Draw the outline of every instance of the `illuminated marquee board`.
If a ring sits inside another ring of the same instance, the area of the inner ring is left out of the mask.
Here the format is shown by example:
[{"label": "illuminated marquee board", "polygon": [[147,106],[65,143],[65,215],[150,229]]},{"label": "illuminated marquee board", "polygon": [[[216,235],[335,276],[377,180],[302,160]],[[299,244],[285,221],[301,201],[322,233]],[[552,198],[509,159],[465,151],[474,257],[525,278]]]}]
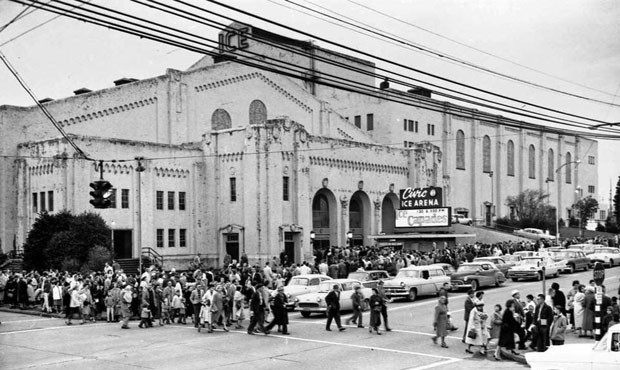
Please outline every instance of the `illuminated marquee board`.
[{"label": "illuminated marquee board", "polygon": [[415,209],[405,210],[396,210],[395,227],[401,227],[411,228],[420,227],[433,227],[450,226],[451,208],[449,207],[444,207],[440,208]]},{"label": "illuminated marquee board", "polygon": [[443,206],[442,189],[437,187],[421,188],[414,188],[408,187],[400,190],[400,210],[419,209],[438,208]]}]

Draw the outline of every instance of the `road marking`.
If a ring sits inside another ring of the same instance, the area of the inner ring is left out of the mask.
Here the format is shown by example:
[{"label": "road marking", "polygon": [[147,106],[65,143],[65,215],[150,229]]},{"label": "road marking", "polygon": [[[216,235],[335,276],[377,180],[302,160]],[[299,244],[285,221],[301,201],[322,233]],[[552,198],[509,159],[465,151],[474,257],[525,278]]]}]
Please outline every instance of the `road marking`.
[{"label": "road marking", "polygon": [[[95,325],[78,325],[80,324],[66,325],[66,324],[62,326],[55,326],[43,328],[39,328],[27,329],[0,332],[0,335],[15,334],[35,332],[53,330],[62,329],[79,328],[83,328],[92,327]],[[101,325],[99,324],[94,324],[97,325]]]},{"label": "road marking", "polygon": [[406,369],[409,370],[424,370],[436,367],[450,364],[455,362],[462,361],[459,359],[448,359],[450,360],[441,361],[413,368]]},{"label": "road marking", "polygon": [[6,320],[1,322],[4,324],[21,323],[27,322],[44,321],[48,321],[56,319],[54,318],[40,318],[38,319],[22,320],[6,321]]}]

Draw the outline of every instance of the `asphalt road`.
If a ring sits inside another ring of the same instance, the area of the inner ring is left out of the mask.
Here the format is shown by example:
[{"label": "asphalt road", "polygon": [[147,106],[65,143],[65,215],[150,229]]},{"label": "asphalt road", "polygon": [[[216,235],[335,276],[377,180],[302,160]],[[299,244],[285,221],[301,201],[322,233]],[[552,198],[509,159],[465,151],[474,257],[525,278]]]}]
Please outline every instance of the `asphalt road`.
[{"label": "asphalt road", "polygon": [[[294,312],[289,314],[291,335],[247,335],[244,330],[233,330],[229,333],[218,331],[212,334],[196,331],[191,324],[138,329],[136,321],[130,322],[131,330],[121,330],[118,324],[102,323],[66,326],[63,320],[15,313],[0,312],[0,369],[193,369],[380,369],[523,369],[528,367],[508,360],[495,362],[490,354],[485,357],[464,353],[465,345],[461,343],[465,292],[450,293],[449,306],[459,330],[452,332],[447,341],[449,348],[442,348],[432,343],[432,316],[437,297],[423,297],[415,302],[395,301],[389,305],[389,318],[393,331],[382,335],[370,334],[368,330],[349,326],[345,332],[325,331],[325,316],[313,316],[306,319]],[[508,282],[502,287],[485,289],[486,310],[490,311],[495,303],[504,304],[512,289],[519,289],[524,297],[527,293],[536,294],[542,291],[542,282]],[[592,277],[592,271],[564,275],[547,281],[547,286],[556,280],[566,293],[574,279],[586,284]],[[606,284],[610,292],[617,293],[620,274],[620,266],[606,271]],[[591,340],[568,334],[567,343],[587,342]],[[364,323],[368,324],[368,313],[364,314]]]}]

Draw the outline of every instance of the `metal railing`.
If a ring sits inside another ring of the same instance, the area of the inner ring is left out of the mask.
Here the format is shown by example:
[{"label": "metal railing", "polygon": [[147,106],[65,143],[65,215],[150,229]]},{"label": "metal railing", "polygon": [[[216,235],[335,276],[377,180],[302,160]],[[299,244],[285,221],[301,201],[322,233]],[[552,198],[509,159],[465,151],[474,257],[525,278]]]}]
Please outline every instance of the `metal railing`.
[{"label": "metal railing", "polygon": [[143,247],[141,252],[143,257],[145,256],[149,258],[153,263],[159,266],[163,266],[164,258],[162,255],[152,248],[150,247]]}]

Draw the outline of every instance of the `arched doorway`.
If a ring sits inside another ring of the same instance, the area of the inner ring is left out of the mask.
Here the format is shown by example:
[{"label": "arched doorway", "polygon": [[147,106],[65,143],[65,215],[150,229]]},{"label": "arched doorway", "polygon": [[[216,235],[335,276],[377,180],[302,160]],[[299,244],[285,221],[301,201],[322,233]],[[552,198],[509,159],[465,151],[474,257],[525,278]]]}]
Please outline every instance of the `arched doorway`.
[{"label": "arched doorway", "polygon": [[332,192],[326,189],[321,189],[314,195],[312,202],[312,229],[315,235],[312,241],[313,253],[317,261],[324,260],[331,246],[336,244],[337,216],[336,198]]},{"label": "arched doorway", "polygon": [[395,230],[395,222],[396,214],[395,212],[398,208],[398,204],[399,200],[397,196],[393,193],[388,193],[384,198],[382,203],[381,216],[382,214],[381,223],[381,228],[380,232],[387,234],[393,234]]},{"label": "arched doorway", "polygon": [[352,233],[352,238],[349,242],[350,246],[363,246],[365,243],[365,239],[370,230],[371,220],[372,215],[371,213],[370,200],[366,193],[362,191],[357,191],[352,196],[349,203],[349,229]]}]

